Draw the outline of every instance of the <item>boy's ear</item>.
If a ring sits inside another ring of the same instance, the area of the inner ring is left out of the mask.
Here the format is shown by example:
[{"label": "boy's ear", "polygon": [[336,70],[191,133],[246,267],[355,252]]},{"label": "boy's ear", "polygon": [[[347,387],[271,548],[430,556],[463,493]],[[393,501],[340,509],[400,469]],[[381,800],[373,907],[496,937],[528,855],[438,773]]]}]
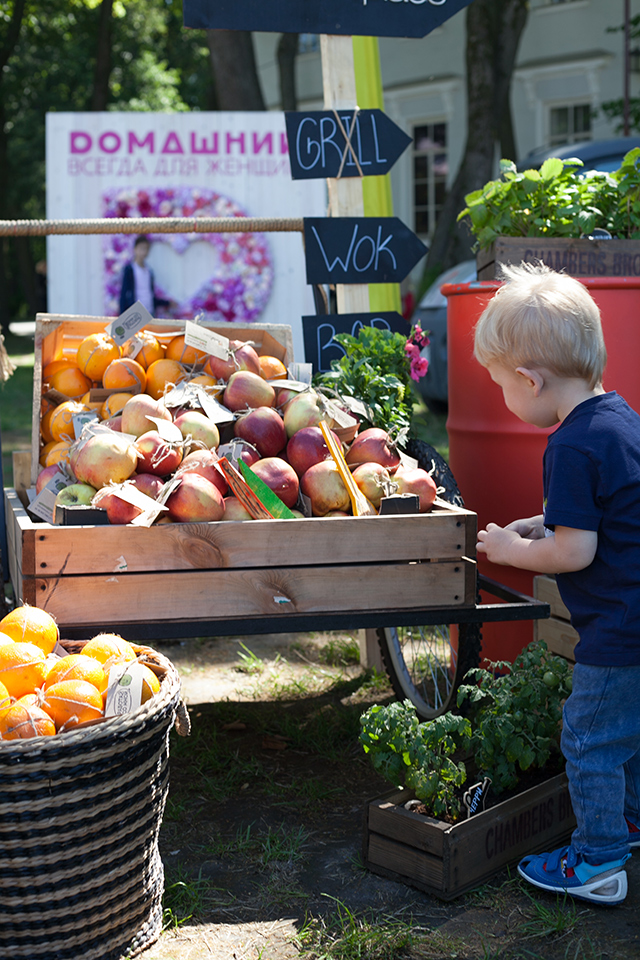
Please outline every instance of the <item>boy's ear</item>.
[{"label": "boy's ear", "polygon": [[516,368],[516,373],[524,378],[531,386],[536,397],[539,395],[544,385],[544,378],[541,373],[537,370],[521,367]]}]

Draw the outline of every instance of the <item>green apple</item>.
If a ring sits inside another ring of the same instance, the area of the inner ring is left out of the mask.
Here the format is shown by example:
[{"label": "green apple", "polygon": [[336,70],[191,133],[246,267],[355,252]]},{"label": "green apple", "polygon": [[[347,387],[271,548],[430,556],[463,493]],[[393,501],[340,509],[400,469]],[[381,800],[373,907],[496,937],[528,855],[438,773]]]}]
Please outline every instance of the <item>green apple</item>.
[{"label": "green apple", "polygon": [[82,483],[74,483],[62,489],[56,496],[55,505],[71,506],[80,505],[90,505],[94,496],[96,495],[97,490],[88,484]]}]

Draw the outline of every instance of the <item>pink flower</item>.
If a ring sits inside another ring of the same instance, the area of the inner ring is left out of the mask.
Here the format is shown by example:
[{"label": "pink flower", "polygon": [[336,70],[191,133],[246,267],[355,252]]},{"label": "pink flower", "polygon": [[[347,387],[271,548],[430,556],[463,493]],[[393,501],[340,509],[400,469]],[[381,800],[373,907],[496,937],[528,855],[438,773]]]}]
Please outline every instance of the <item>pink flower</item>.
[{"label": "pink flower", "polygon": [[419,349],[416,345],[409,341],[407,341],[404,348],[408,358],[410,358],[412,362],[416,361],[419,357]]},{"label": "pink flower", "polygon": [[427,373],[428,367],[428,360],[424,357],[420,357],[417,359],[412,360],[410,370],[410,375],[413,380],[417,381]]}]

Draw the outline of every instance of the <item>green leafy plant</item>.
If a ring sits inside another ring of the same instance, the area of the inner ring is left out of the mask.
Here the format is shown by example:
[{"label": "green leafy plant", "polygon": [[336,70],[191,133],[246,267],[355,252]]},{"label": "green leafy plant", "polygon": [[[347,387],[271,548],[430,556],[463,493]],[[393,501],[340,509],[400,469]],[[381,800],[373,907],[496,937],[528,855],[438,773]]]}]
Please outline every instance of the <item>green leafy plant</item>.
[{"label": "green leafy plant", "polygon": [[370,424],[385,430],[409,430],[414,400],[411,388],[411,380],[417,380],[427,372],[427,361],[419,355],[420,348],[429,342],[419,327],[413,329],[409,338],[388,330],[371,327],[362,327],[357,336],[337,334],[335,338],[345,351],[345,355],[331,364],[331,371],[315,375],[314,385],[332,391],[343,397],[353,397],[363,402],[367,408],[367,418]]},{"label": "green leafy plant", "polygon": [[361,716],[360,742],[377,772],[396,785],[403,784],[412,790],[436,818],[449,815],[454,819],[461,813],[461,805],[455,790],[466,781],[466,769],[463,763],[453,761],[452,755],[468,747],[471,734],[471,727],[468,719],[448,713],[425,723],[419,723],[415,708],[409,699],[386,706],[374,705]]},{"label": "green leafy plant", "polygon": [[477,239],[477,247],[488,247],[498,236],[549,237],[577,238],[589,234],[596,228],[606,229],[616,238],[640,238],[640,174],[638,170],[640,147],[627,152],[619,169],[611,173],[581,170],[583,162],[575,158],[564,160],[549,157],[538,170],[533,169],[518,172],[512,160],[501,160],[500,176],[465,197],[466,206],[458,216],[458,220],[466,220]]},{"label": "green leafy plant", "polygon": [[568,664],[564,659],[549,654],[546,643],[539,641],[528,646],[512,664],[500,661],[490,663],[489,669],[475,668],[464,677],[477,682],[460,686],[458,693],[458,706],[466,701],[472,708],[472,724],[471,749],[482,775],[491,778],[493,793],[499,794],[517,784],[519,772],[534,767],[544,767],[558,745],[563,701],[571,692],[571,676]]}]

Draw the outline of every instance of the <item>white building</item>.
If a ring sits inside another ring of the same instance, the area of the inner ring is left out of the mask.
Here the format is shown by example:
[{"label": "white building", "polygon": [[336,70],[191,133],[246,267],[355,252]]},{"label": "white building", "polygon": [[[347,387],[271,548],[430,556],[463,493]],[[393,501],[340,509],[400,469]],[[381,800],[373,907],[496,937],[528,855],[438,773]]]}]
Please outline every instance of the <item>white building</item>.
[{"label": "white building", "polygon": [[[623,34],[620,29],[624,14],[624,0],[531,0],[528,21],[521,40],[512,89],[512,105],[518,160],[534,148],[615,136],[615,125],[609,122],[600,108],[601,103],[623,97]],[[379,41],[385,112],[414,139],[413,147],[406,152],[391,171],[395,214],[424,239],[431,235],[447,184],[457,172],[466,137],[465,54],[465,10],[423,39],[383,38]],[[317,36],[303,36],[297,63],[299,109],[322,109],[322,76]],[[276,59],[277,34],[256,34],[256,50],[264,92],[269,108],[280,109]],[[631,95],[640,93],[640,78],[637,72],[631,73]],[[640,14],[640,0],[631,0],[631,15]]]}]

